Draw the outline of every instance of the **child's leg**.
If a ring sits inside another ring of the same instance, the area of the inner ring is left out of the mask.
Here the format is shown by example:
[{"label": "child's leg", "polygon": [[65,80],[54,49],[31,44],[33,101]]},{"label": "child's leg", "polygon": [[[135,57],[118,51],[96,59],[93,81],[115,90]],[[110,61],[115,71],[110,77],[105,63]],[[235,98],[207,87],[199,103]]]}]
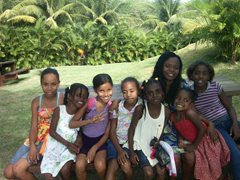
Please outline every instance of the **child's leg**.
[{"label": "child's leg", "polygon": [[183,180],[192,179],[194,175],[194,170],[195,160],[195,156],[194,152],[190,153],[186,153],[182,154],[183,166],[182,164],[183,168],[182,177]]},{"label": "child's leg", "polygon": [[153,170],[151,166],[145,166],[143,167],[144,175],[144,180],[148,180],[153,179],[154,175]]},{"label": "child's leg", "polygon": [[8,179],[15,179],[16,177],[14,175],[13,170],[13,166],[15,165],[11,164],[8,164],[5,168],[3,172],[4,177]]},{"label": "child's leg", "polygon": [[142,150],[137,150],[135,151],[139,159],[139,163],[144,172],[144,179],[146,180],[153,179],[154,175],[154,174],[153,170],[147,158],[143,152]]},{"label": "child's leg", "polygon": [[131,165],[131,163],[128,159],[127,162],[121,165],[120,165],[123,172],[124,172],[125,178],[125,179],[129,180],[132,179],[132,175],[133,173]]},{"label": "child's leg", "polygon": [[44,173],[43,175],[45,180],[54,180],[57,179],[53,177],[52,174],[48,173]]},{"label": "child's leg", "polygon": [[106,175],[106,180],[112,180],[116,179],[117,171],[119,167],[117,160],[118,154],[111,140],[110,139],[107,143],[107,155],[108,163]]},{"label": "child's leg", "polygon": [[157,175],[157,180],[164,180],[165,178],[165,172],[166,172],[165,168],[161,168],[158,164],[155,166]]},{"label": "child's leg", "polygon": [[118,159],[113,158],[109,160],[108,159],[108,163],[106,176],[106,180],[112,180],[116,179],[117,169],[118,171],[119,166],[117,160]]},{"label": "child's leg", "polygon": [[72,171],[73,161],[69,161],[66,163],[65,164],[61,169],[60,172],[63,179],[66,180],[71,180]]},{"label": "child's leg", "polygon": [[15,163],[22,158],[28,157],[27,156],[27,155],[29,151],[29,147],[24,145],[22,145],[16,152],[12,158],[9,163],[4,170],[4,176],[8,179],[14,179],[17,177],[14,177],[13,168]]},{"label": "child's leg", "polygon": [[17,179],[29,180],[33,180],[36,179],[34,175],[28,171],[28,167],[30,166],[29,162],[27,161],[28,160],[23,158],[18,161],[17,162],[13,167],[13,171],[14,175]]},{"label": "child's leg", "polygon": [[104,180],[105,179],[106,167],[107,162],[106,161],[107,154],[106,150],[100,150],[102,151],[98,151],[96,154],[94,161],[94,165],[97,172],[100,180]]},{"label": "child's leg", "polygon": [[76,165],[76,173],[77,179],[86,180],[87,180],[87,175],[86,168],[88,164],[86,158],[86,154],[80,154],[77,156]]}]

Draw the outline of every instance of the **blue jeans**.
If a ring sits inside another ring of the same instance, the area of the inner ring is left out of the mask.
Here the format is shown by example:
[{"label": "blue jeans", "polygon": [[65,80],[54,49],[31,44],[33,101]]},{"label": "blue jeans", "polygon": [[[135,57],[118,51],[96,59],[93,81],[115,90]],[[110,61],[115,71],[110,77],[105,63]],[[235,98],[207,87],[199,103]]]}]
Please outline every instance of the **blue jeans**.
[{"label": "blue jeans", "polygon": [[[116,150],[114,145],[112,141],[110,140],[108,140],[107,143],[107,159],[117,159],[118,158],[118,154],[117,150]],[[121,148],[129,154],[129,149],[128,149],[124,147],[125,148]]]},{"label": "blue jeans", "polygon": [[[28,160],[28,154],[30,150],[30,147],[23,144],[24,145],[21,145],[14,155],[9,162],[9,164],[14,164],[19,160],[23,158]],[[40,151],[42,144],[41,142],[39,145],[36,145],[38,150],[39,151]]]},{"label": "blue jeans", "polygon": [[231,171],[235,180],[240,180],[240,151],[237,146],[235,142],[231,136],[230,136],[229,132],[232,125],[232,121],[228,115],[227,115],[218,119],[213,122],[215,126],[221,134],[225,140],[230,150],[230,163]]}]

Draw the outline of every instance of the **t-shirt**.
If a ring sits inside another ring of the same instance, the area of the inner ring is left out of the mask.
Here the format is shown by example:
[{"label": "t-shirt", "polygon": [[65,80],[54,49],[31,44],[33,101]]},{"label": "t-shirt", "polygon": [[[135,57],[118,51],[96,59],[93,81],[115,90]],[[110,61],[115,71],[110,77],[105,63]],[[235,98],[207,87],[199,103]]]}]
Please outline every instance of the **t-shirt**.
[{"label": "t-shirt", "polygon": [[[90,137],[98,137],[104,134],[105,133],[106,125],[107,127],[109,117],[108,112],[109,106],[111,103],[110,101],[104,108],[102,112],[105,114],[104,115],[104,120],[99,122],[86,125],[81,128],[83,133],[87,136]],[[87,104],[88,102],[88,108],[85,116],[83,120],[87,120],[92,118],[97,115],[101,113],[101,112],[97,112],[96,105],[96,97],[92,98],[89,98]]]},{"label": "t-shirt", "polygon": [[[223,91],[222,85],[216,82],[209,82],[206,90],[202,93],[198,93],[198,96],[194,103],[195,106],[198,112],[204,116],[206,118],[211,121],[214,121],[221,117],[228,114],[226,109],[221,102],[219,96]],[[194,89],[194,86],[192,86],[192,89]]]}]

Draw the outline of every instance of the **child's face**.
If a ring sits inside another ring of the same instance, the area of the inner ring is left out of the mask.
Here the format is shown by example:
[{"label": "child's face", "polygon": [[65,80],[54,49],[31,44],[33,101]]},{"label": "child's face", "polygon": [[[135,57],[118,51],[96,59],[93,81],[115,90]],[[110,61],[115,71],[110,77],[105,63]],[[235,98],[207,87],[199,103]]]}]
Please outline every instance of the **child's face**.
[{"label": "child's face", "polygon": [[55,95],[58,89],[60,81],[59,83],[59,80],[56,75],[55,75],[51,73],[44,75],[41,82],[42,89],[44,93],[47,97],[51,97]]},{"label": "child's face", "polygon": [[177,57],[172,57],[167,60],[165,62],[163,66],[163,74],[166,80],[168,81],[172,81],[177,77],[179,73],[180,65],[179,61]]},{"label": "child's face", "polygon": [[189,92],[188,92],[184,90],[180,90],[177,95],[174,101],[174,105],[177,111],[183,111],[189,109],[191,105],[192,101],[191,97],[190,96]]},{"label": "child's face", "polygon": [[204,65],[198,65],[193,72],[192,77],[191,77],[194,82],[194,85],[197,87],[206,87],[206,85],[210,79],[210,76],[208,68]]},{"label": "child's face", "polygon": [[84,89],[82,89],[78,88],[75,93],[73,97],[72,98],[73,101],[72,101],[74,105],[78,108],[80,108],[86,103],[88,98],[88,94],[86,90]]},{"label": "child's face", "polygon": [[128,104],[132,104],[136,103],[136,102],[138,98],[138,91],[136,83],[132,82],[125,82],[122,87],[122,91],[124,99],[125,99]]},{"label": "child's face", "polygon": [[104,103],[109,103],[107,102],[111,99],[112,95],[112,85],[109,83],[105,83],[101,85],[94,91],[97,93],[97,94],[99,98],[99,100],[103,102]]},{"label": "child's face", "polygon": [[161,104],[161,103],[163,99],[163,92],[161,87],[158,83],[154,83],[152,84],[151,84],[148,86],[147,87],[145,91],[146,91],[145,94],[145,99],[149,102],[147,103],[156,104]]}]

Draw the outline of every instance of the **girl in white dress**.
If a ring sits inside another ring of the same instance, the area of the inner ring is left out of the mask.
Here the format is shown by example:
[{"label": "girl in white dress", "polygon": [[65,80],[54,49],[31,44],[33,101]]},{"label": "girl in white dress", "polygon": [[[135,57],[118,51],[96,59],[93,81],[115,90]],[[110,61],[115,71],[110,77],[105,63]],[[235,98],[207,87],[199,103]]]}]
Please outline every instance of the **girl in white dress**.
[{"label": "girl in white dress", "polygon": [[76,112],[80,109],[85,107],[89,94],[88,88],[84,85],[79,83],[75,83],[65,90],[64,105],[61,105],[55,109],[53,115],[50,127],[50,136],[48,139],[43,159],[41,165],[41,173],[44,175],[45,179],[55,179],[60,172],[63,179],[71,179],[71,169],[72,165],[76,158],[76,153],[78,153],[81,144],[80,142],[81,138],[77,138],[78,136],[78,132],[79,128],[71,129],[69,127],[69,123],[72,118]]},{"label": "girl in white dress", "polygon": [[[169,110],[161,103],[163,99],[163,91],[161,86],[157,79],[151,79],[143,82],[141,95],[143,99],[143,104],[138,105],[135,109],[132,119],[130,127],[128,133],[128,143],[130,154],[130,159],[133,164],[140,164],[140,165],[144,172],[144,179],[153,179],[154,176],[153,169],[155,169],[157,174],[157,179],[164,179],[165,168],[160,168],[157,159],[151,159],[151,152],[150,143],[153,138],[156,137],[160,139],[164,126],[165,126],[167,117],[169,117]],[[123,145],[126,146],[127,144]]]}]

